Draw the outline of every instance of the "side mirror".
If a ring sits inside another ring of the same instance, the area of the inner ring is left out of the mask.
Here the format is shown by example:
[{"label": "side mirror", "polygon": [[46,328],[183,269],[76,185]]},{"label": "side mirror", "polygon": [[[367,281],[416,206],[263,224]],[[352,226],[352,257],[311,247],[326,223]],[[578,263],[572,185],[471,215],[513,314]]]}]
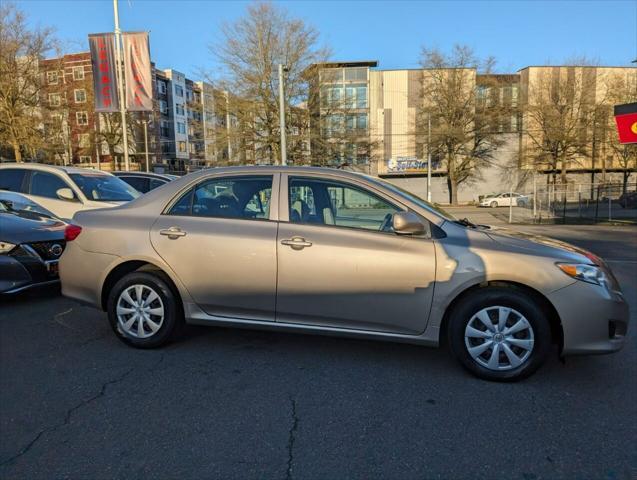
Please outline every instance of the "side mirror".
[{"label": "side mirror", "polygon": [[403,235],[416,235],[425,233],[427,229],[421,218],[412,212],[406,212],[398,212],[393,215],[392,226],[395,233]]},{"label": "side mirror", "polygon": [[73,191],[69,188],[61,188],[56,191],[56,193],[57,197],[62,200],[69,201],[76,201],[76,197]]}]

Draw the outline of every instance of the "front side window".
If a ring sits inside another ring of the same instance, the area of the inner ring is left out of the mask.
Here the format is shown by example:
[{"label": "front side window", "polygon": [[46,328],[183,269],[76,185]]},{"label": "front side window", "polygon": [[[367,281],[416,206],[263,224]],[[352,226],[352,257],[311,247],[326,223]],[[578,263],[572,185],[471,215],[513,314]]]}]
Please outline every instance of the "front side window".
[{"label": "front side window", "polygon": [[120,179],[112,175],[95,172],[87,172],[85,173],[73,173],[69,175],[85,196],[92,201],[129,201],[138,197],[140,193]]},{"label": "front side window", "polygon": [[192,188],[182,196],[168,213],[172,215],[184,215],[206,217],[235,218],[254,220],[255,219],[268,219],[270,207],[272,188],[272,176],[247,176],[245,177],[231,177],[217,178],[205,181]]},{"label": "front side window", "polygon": [[289,181],[289,214],[290,222],[297,223],[328,225],[376,231],[392,231],[391,224],[391,217],[400,209],[378,196],[362,188],[348,184],[311,178],[291,177]]},{"label": "front side window", "polygon": [[57,190],[64,188],[69,188],[69,186],[59,177],[53,174],[42,172],[36,172],[38,171],[32,173],[31,177],[30,194],[36,196],[57,199]]}]

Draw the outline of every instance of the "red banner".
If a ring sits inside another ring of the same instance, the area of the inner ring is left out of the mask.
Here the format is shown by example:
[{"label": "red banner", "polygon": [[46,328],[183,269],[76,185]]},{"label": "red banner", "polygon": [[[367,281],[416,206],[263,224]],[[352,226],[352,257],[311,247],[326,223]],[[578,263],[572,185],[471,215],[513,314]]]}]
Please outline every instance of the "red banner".
[{"label": "red banner", "polygon": [[153,111],[152,77],[148,36],[148,32],[127,32],[122,35],[123,41],[125,68],[126,96],[126,103],[128,111]]},{"label": "red banner", "polygon": [[119,106],[117,90],[117,80],[116,73],[114,34],[112,33],[104,33],[102,34],[89,34],[89,41],[91,56],[94,88],[95,108],[95,112],[115,112],[119,110]]},{"label": "red banner", "polygon": [[619,136],[619,140],[621,144],[626,144],[637,143],[637,103],[627,104],[615,106],[615,119]]}]

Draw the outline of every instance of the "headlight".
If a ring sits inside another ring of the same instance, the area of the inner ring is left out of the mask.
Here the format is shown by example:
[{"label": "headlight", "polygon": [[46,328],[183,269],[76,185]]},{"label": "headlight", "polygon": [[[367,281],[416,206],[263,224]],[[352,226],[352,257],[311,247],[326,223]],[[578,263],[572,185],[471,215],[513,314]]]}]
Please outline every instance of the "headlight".
[{"label": "headlight", "polygon": [[11,243],[2,241],[0,239],[0,254],[4,254],[10,252],[16,245]]},{"label": "headlight", "polygon": [[578,280],[599,285],[605,285],[607,282],[607,277],[601,268],[597,266],[588,264],[578,264],[558,263],[557,266],[565,273],[571,277]]}]

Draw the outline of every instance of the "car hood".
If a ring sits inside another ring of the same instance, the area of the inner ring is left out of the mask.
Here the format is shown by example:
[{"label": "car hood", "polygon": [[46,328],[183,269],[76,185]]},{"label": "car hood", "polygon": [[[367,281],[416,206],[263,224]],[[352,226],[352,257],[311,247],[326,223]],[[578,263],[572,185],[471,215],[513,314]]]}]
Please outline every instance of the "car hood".
[{"label": "car hood", "polygon": [[539,235],[520,232],[503,228],[495,227],[491,227],[489,231],[485,232],[489,237],[500,244],[526,250],[532,250],[547,255],[553,256],[567,260],[588,263],[594,263],[603,262],[600,258],[587,250],[559,240]]},{"label": "car hood", "polygon": [[4,212],[0,214],[0,240],[15,244],[43,241],[64,240],[64,231],[66,224],[58,219],[42,216],[32,212]]}]

